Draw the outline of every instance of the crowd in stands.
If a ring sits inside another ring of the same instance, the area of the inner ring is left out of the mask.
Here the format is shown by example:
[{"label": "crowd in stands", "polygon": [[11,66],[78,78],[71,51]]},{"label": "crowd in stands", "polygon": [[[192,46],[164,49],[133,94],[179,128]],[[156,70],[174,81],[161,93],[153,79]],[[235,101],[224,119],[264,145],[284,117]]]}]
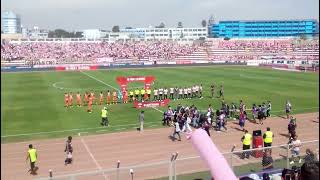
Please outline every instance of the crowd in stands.
[{"label": "crowd in stands", "polygon": [[219,41],[216,49],[212,50],[211,60],[253,60],[264,59],[266,56],[269,59],[284,59],[293,60],[300,59],[315,60],[319,60],[319,40],[314,40],[298,41],[291,39],[285,40],[239,40]]},{"label": "crowd in stands", "polygon": [[[220,40],[213,44],[208,42],[200,45],[192,44],[183,44],[172,41],[151,41],[121,42],[123,41],[109,43],[107,42],[22,42],[18,43],[6,42],[1,42],[1,59],[9,61],[12,60],[25,60],[27,64],[57,64],[81,62],[92,63],[96,63],[98,58],[109,58],[113,61],[119,61],[124,59],[133,60],[173,60],[179,57],[185,57],[193,54],[192,58],[197,59],[195,52],[200,51],[200,47],[205,48],[207,54],[206,58],[210,60],[248,60],[271,59],[284,59],[293,60],[298,59],[315,60],[319,60],[319,40],[312,40],[300,41],[292,39],[286,39],[270,40],[266,39],[262,40],[235,40]],[[204,60],[202,56],[198,59]]]},{"label": "crowd in stands", "polygon": [[5,60],[24,59],[28,60],[51,59],[56,59],[59,64],[59,60],[66,61],[64,60],[75,61],[84,60],[93,61],[98,58],[104,58],[109,57],[115,60],[120,59],[138,58],[139,59],[157,58],[166,59],[173,59],[181,55],[187,55],[197,50],[197,45],[180,44],[170,41],[154,41],[152,42],[119,42],[109,43],[105,42],[95,43],[72,42],[68,43],[44,42],[32,42],[10,43],[6,42],[1,44],[1,58]]}]

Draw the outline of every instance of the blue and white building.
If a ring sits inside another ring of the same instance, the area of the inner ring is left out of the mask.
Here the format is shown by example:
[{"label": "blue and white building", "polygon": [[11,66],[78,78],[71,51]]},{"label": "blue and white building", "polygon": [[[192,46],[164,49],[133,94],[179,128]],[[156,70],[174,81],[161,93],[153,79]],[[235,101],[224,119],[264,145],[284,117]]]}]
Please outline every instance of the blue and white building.
[{"label": "blue and white building", "polygon": [[297,36],[304,35],[308,37],[312,37],[319,34],[319,24],[317,20],[311,19],[305,20],[270,20],[248,21],[220,21],[219,23],[211,25],[209,29],[211,37],[218,37],[222,38],[226,37],[231,38],[266,38],[289,37],[293,37]]},{"label": "blue and white building", "polygon": [[21,22],[21,17],[17,14],[11,11],[3,11],[1,14],[1,32],[2,30],[4,34],[18,34],[22,33]]}]

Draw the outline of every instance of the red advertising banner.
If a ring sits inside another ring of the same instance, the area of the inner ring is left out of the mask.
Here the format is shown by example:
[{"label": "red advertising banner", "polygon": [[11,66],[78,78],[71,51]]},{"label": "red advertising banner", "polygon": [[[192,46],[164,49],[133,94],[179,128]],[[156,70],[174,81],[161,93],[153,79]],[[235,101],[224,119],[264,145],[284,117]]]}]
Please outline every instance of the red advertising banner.
[{"label": "red advertising banner", "polygon": [[127,90],[127,84],[130,82],[144,82],[145,86],[145,90],[150,89],[152,83],[155,79],[155,77],[153,76],[131,76],[127,77],[119,76],[121,77],[117,77],[116,79],[121,88],[121,90],[122,92]]},{"label": "red advertising banner", "polygon": [[141,108],[157,107],[167,106],[168,105],[170,101],[169,99],[165,99],[165,100],[158,101],[146,102],[141,102],[135,101],[134,103],[134,107],[138,109]]}]

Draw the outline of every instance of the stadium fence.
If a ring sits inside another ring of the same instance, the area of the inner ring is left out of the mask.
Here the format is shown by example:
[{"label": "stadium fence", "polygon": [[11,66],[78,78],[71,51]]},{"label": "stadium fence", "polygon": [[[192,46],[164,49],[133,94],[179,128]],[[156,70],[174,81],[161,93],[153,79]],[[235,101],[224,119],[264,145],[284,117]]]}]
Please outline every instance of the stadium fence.
[{"label": "stadium fence", "polygon": [[[54,172],[50,172],[48,177],[39,178],[36,180],[84,180],[88,179],[93,180],[115,180],[160,179],[167,179],[171,180],[184,179],[189,176],[195,178],[206,176],[207,179],[210,179],[210,173],[208,168],[199,156],[183,158],[179,158],[179,153],[173,153],[169,159],[165,161],[156,162],[148,164],[144,164],[124,167],[120,167],[120,162],[115,162],[115,168],[70,174],[54,176]],[[242,176],[247,174],[259,172],[263,171],[265,166],[272,164],[274,169],[291,168],[292,165],[299,166],[303,164],[306,153],[306,149],[309,149],[314,152],[316,157],[319,153],[319,140],[315,140],[311,141],[307,141],[301,142],[300,153],[301,162],[299,164],[298,159],[292,164],[289,163],[292,161],[291,144],[286,144],[268,147],[245,150],[241,150],[223,153],[223,155],[237,176]],[[262,158],[266,155],[265,151],[269,151],[273,162],[270,162],[270,158]],[[248,153],[249,158],[242,158]]]}]

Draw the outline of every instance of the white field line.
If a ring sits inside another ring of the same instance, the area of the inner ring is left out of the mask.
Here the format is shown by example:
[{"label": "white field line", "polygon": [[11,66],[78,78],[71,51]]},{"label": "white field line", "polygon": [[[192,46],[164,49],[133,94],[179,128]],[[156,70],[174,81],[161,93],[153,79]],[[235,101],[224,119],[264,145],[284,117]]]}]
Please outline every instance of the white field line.
[{"label": "white field line", "polygon": [[98,130],[95,132],[99,132],[110,131],[108,129],[104,129],[102,130]]},{"label": "white field line", "polygon": [[[70,129],[63,130],[51,131],[42,132],[30,133],[14,134],[1,136],[1,138],[12,137],[22,136],[37,135],[44,134],[59,133],[63,132],[78,131],[88,130],[101,129],[106,127],[95,127],[93,128],[86,128]],[[136,123],[134,124],[115,125],[115,126],[110,125],[109,127],[115,127],[132,126],[139,125],[139,123]],[[144,124],[154,124],[158,122],[150,122],[148,123],[148,122]]]},{"label": "white field line", "polygon": [[118,131],[123,130],[128,128],[119,128],[114,130]]},{"label": "white field line", "polygon": [[159,112],[164,113],[164,112],[159,109],[155,107],[152,107],[153,109]]},{"label": "white field line", "polygon": [[113,86],[102,81],[86,73],[82,71],[80,71],[80,72],[93,79],[103,84],[112,88],[116,90],[120,90],[117,88],[113,87]]},{"label": "white field line", "polygon": [[[81,137],[81,141],[85,148],[88,153],[94,162],[96,166],[99,170],[102,170],[102,168],[95,158],[87,145],[82,137],[79,135]],[[105,174],[103,172],[104,179],[107,180],[107,178]]]}]

